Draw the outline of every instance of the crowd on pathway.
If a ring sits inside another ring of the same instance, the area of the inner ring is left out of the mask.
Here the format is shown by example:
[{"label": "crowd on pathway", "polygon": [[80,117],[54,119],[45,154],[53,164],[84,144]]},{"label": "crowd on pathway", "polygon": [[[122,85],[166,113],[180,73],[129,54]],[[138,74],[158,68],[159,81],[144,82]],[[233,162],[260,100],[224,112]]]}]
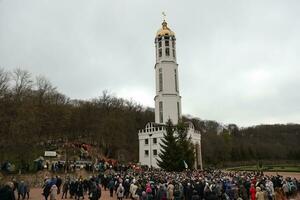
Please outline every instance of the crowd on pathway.
[{"label": "crowd on pathway", "polygon": [[44,181],[43,191],[43,195],[45,198],[45,200],[57,200],[58,195],[62,194],[61,195],[61,199],[68,199],[66,198],[75,199],[84,199],[85,194],[88,193],[89,199],[93,200],[97,200],[100,199],[101,195],[101,191],[100,182],[99,176],[95,177],[94,176],[89,178],[90,179],[84,179],[81,177],[77,179],[71,178],[67,176],[64,182],[65,183],[63,183],[61,178],[58,176],[50,178],[46,177]]},{"label": "crowd on pathway", "polygon": [[37,161],[37,169],[40,170],[46,169],[54,173],[73,172],[74,172],[78,169],[83,169],[89,172],[102,171],[103,171],[109,168],[109,166],[114,166],[114,168],[122,169],[126,169],[131,166],[129,165],[125,165],[115,164],[116,161],[111,159],[100,159],[99,161],[95,162],[93,162],[89,160],[67,161],[47,161],[41,160]]},{"label": "crowd on pathway", "polygon": [[[295,198],[300,189],[300,181],[293,178],[284,178],[280,175],[272,176],[267,176],[262,173],[246,172],[202,171],[168,172],[160,170],[135,171],[131,170],[124,170],[118,171],[109,169],[97,176],[93,176],[86,178],[79,177],[79,178],[68,176],[63,180],[58,176],[52,177],[46,177],[44,181],[43,192],[44,199],[57,200],[59,195],[63,199],[83,199],[86,194],[90,200],[97,200],[101,199],[101,190],[108,190],[111,198],[121,200],[125,199],[142,200],[237,200],[283,200]],[[23,181],[19,182],[11,182],[7,184],[0,189],[0,200],[14,200],[14,191],[16,190],[18,195],[18,199],[24,199],[29,197],[30,188],[28,184]]]},{"label": "crowd on pathway", "polygon": [[101,183],[104,189],[104,190],[108,189],[112,198],[115,193],[117,198],[121,200],[130,198],[136,200],[215,200],[274,200],[283,200],[297,195],[300,189],[299,180],[288,178],[284,178],[281,176],[266,176],[261,173],[237,172],[207,171],[203,172],[197,171],[189,171],[178,173],[174,172],[156,171],[145,171],[141,173],[130,173],[126,172],[106,175],[104,174],[100,176]]},{"label": "crowd on pathway", "polygon": [[[22,181],[19,182],[14,179],[12,181],[7,183],[4,185],[0,186],[0,200],[16,200],[14,199],[22,200],[29,199],[30,195],[30,185],[28,182]],[[15,193],[15,191],[17,194],[17,199]]]}]

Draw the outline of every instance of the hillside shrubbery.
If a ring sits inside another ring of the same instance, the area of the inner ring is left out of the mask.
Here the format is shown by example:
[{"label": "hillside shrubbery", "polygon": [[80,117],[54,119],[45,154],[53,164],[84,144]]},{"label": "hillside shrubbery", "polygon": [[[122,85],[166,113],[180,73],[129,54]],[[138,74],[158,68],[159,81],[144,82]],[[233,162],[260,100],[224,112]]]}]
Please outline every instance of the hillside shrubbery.
[{"label": "hillside shrubbery", "polygon": [[[154,113],[153,109],[143,107],[133,102],[116,97],[104,92],[97,98],[89,100],[72,100],[61,93],[44,77],[33,78],[29,72],[17,69],[9,73],[0,68],[0,162],[7,160],[15,162],[18,166],[31,162],[47,150],[46,143],[60,141],[84,142],[94,145],[104,156],[115,158],[123,157],[127,161],[138,161],[138,130],[144,127],[147,122],[154,121]],[[262,125],[240,129],[235,125],[221,126],[218,122],[190,119],[198,130],[202,130],[202,146],[204,163],[216,165],[233,161],[266,160],[300,160],[300,125],[296,124],[278,125]]]}]

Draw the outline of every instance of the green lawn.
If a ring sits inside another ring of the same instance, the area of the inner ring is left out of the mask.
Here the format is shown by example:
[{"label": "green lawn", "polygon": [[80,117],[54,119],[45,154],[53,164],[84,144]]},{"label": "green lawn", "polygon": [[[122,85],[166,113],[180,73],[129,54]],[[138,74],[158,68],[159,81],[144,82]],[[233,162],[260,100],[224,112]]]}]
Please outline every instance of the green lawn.
[{"label": "green lawn", "polygon": [[258,165],[247,166],[243,166],[237,167],[227,168],[227,170],[232,171],[261,171],[278,172],[300,172],[300,165],[287,165],[282,164],[278,165],[264,165],[260,168],[259,169]]}]

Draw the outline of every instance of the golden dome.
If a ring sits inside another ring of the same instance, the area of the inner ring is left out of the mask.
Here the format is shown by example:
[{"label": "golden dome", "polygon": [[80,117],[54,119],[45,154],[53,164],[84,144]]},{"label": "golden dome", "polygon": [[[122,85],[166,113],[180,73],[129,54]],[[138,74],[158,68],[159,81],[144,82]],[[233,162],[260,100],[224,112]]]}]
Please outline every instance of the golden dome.
[{"label": "golden dome", "polygon": [[162,24],[162,28],[157,31],[156,37],[163,36],[173,36],[176,34],[172,31],[171,30],[167,25],[167,22],[164,20]]}]

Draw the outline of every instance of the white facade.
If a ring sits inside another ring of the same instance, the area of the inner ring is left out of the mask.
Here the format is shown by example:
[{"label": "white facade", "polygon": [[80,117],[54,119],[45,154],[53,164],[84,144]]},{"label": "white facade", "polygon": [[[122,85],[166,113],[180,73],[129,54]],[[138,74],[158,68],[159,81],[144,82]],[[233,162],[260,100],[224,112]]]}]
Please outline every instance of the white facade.
[{"label": "white facade", "polygon": [[178,65],[176,61],[176,41],[175,34],[167,27],[167,23],[164,21],[162,24],[162,29],[159,30],[155,39],[156,57],[155,71],[156,83],[156,95],[154,99],[155,101],[155,122],[160,124],[164,124],[170,119],[176,125],[181,117],[181,98],[179,94],[178,69]]},{"label": "white facade", "polygon": [[[158,167],[157,162],[158,156],[160,152],[160,143],[165,132],[164,124],[170,119],[176,125],[181,118],[181,97],[179,93],[178,68],[178,65],[176,61],[176,41],[175,34],[168,27],[165,21],[162,24],[162,28],[157,33],[155,40],[156,55],[155,74],[156,85],[155,108],[155,122],[149,122],[144,129],[139,131],[139,161],[142,165],[146,165],[154,167]],[[195,130],[193,125],[189,122],[188,137],[191,137],[192,141],[196,148],[195,149],[196,158],[195,167],[200,166],[202,169],[201,146],[201,133]]]}]

